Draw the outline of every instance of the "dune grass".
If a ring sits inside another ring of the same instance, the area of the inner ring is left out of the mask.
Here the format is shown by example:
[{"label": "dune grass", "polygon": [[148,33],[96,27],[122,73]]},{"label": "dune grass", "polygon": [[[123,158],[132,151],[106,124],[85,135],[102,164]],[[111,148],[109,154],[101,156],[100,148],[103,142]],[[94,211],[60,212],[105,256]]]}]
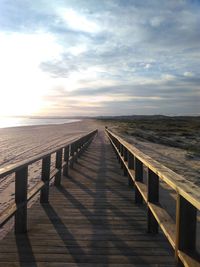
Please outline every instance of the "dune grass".
[{"label": "dune grass", "polygon": [[169,146],[181,148],[187,150],[188,157],[200,157],[200,145],[199,147],[200,139],[200,117],[178,117],[156,116],[134,116],[129,118],[125,117],[108,118],[104,118],[104,123],[107,123],[109,127],[111,127],[121,134],[124,134],[135,137],[141,141],[149,141],[154,143],[163,144]]}]

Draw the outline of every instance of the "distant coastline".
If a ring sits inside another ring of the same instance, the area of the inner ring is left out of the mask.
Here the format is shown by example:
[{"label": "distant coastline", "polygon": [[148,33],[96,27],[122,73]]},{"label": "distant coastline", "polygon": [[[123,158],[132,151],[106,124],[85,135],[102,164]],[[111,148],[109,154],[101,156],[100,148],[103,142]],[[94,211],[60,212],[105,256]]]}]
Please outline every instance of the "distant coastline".
[{"label": "distant coastline", "polygon": [[0,128],[8,128],[13,127],[28,126],[45,125],[58,124],[62,124],[76,122],[81,121],[81,119],[67,118],[58,118],[60,117],[54,118],[48,118],[30,117],[0,117]]}]

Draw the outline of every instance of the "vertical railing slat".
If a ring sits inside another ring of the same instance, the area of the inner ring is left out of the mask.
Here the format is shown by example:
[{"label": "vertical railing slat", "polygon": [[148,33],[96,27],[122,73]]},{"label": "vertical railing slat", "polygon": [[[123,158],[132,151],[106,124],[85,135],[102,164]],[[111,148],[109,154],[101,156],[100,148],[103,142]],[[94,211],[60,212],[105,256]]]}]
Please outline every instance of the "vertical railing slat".
[{"label": "vertical railing slat", "polygon": [[[127,162],[128,158],[128,152],[126,147],[124,145],[123,147],[123,151],[124,161]],[[124,176],[127,176],[128,174],[127,168],[125,164],[124,164],[123,168],[124,172]]]},{"label": "vertical railing slat", "polygon": [[[121,148],[120,143],[117,139],[117,147],[119,154],[120,154],[120,146]],[[120,164],[121,158],[120,160],[120,155],[118,157],[118,161]]]},{"label": "vertical railing slat", "polygon": [[27,231],[27,193],[28,173],[28,166],[23,166],[22,168],[15,172],[15,200],[17,207],[17,209],[15,215],[15,233],[17,234],[26,233]]},{"label": "vertical railing slat", "polygon": [[[137,181],[139,182],[143,182],[143,163],[137,158],[135,158],[135,179],[136,183]],[[143,202],[143,198],[137,187],[135,187],[135,203],[140,204]]]},{"label": "vertical railing slat", "polygon": [[73,142],[70,146],[70,157],[71,155],[70,167],[73,168],[74,158],[74,144]]},{"label": "vertical railing slat", "polygon": [[[120,144],[120,154],[122,158],[123,156],[123,146],[124,145]],[[123,164],[124,166],[122,159],[120,159],[120,164],[122,170],[123,168]]]},{"label": "vertical railing slat", "polygon": [[[159,178],[154,172],[149,169],[148,170],[148,178],[147,182],[148,192],[147,198],[148,202],[152,203],[156,203],[155,204],[159,202]],[[150,233],[158,233],[158,223],[154,216],[149,207],[147,209],[147,231]]]},{"label": "vertical railing slat", "polygon": [[[134,156],[129,150],[128,152],[128,167],[130,170],[134,170]],[[129,186],[133,186],[134,184],[132,177],[131,178],[129,174],[128,180],[128,184]]]},{"label": "vertical railing slat", "polygon": [[42,160],[42,178],[41,176],[42,181],[46,184],[45,185],[41,190],[40,195],[40,202],[43,203],[48,203],[49,197],[49,187],[50,171],[51,155],[49,155],[45,157]]},{"label": "vertical railing slat", "polygon": [[185,253],[190,252],[195,252],[196,246],[196,235],[197,215],[197,210],[194,206],[181,196],[181,195],[177,194],[176,216],[176,241],[175,254],[178,266],[182,266],[182,264],[178,256],[178,250],[185,252]]},{"label": "vertical railing slat", "polygon": [[69,157],[69,146],[66,146],[64,149],[64,160],[66,164],[63,169],[63,174],[66,178],[68,175],[68,171]]},{"label": "vertical railing slat", "polygon": [[77,142],[75,140],[74,145],[74,162],[77,162]]},{"label": "vertical railing slat", "polygon": [[55,176],[55,183],[54,181],[55,186],[60,186],[61,182],[62,168],[62,150],[64,149],[59,149],[56,153],[56,166],[55,166],[58,170],[57,174]]}]

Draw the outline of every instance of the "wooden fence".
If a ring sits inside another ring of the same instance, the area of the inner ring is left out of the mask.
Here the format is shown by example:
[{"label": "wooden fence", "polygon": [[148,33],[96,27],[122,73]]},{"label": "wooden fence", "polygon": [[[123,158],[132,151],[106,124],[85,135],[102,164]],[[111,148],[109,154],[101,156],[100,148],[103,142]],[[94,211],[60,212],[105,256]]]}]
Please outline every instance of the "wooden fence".
[{"label": "wooden fence", "polygon": [[[76,161],[77,157],[87,148],[96,134],[98,130],[95,130],[77,139],[72,142],[65,145],[41,154],[24,161],[17,164],[10,165],[4,168],[0,169],[0,179],[8,175],[15,173],[15,194],[15,200],[11,202],[7,208],[1,212],[0,217],[0,228],[15,214],[15,233],[18,234],[22,233],[26,233],[27,229],[27,207],[28,203],[36,194],[40,192],[40,203],[48,203],[50,181],[55,178],[54,182],[55,186],[59,186],[61,182],[62,173],[66,177],[68,173],[68,167],[73,166],[73,162]],[[32,189],[28,191],[28,166],[42,159],[41,179]],[[51,157],[55,152],[56,158],[55,167],[52,171],[50,170],[51,164]]]},{"label": "wooden fence", "polygon": [[[149,233],[157,233],[159,227],[160,227],[175,251],[176,262],[178,266],[182,266],[195,267],[200,266],[200,259],[196,249],[197,227],[197,210],[200,210],[200,191],[198,187],[187,181],[181,176],[152,159],[106,128],[106,132],[117,155],[119,161],[124,171],[124,175],[128,175],[130,184],[135,186],[135,203],[141,204],[144,200],[147,206],[147,229]],[[159,201],[159,181],[163,181],[165,183],[176,192],[176,217],[175,222],[170,216],[166,210]],[[143,174],[144,167],[147,167],[147,183],[144,183]]]}]

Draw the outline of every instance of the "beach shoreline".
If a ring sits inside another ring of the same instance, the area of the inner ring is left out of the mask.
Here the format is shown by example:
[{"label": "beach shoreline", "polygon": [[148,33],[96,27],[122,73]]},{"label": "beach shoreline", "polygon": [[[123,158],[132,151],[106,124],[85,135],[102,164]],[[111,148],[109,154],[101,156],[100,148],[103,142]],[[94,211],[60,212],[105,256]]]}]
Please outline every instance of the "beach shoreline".
[{"label": "beach shoreline", "polygon": [[83,119],[64,118],[60,117],[56,118],[43,117],[45,118],[35,117],[1,117],[0,115],[0,129],[5,128],[23,127],[30,126],[55,125],[66,124],[80,121]]}]

